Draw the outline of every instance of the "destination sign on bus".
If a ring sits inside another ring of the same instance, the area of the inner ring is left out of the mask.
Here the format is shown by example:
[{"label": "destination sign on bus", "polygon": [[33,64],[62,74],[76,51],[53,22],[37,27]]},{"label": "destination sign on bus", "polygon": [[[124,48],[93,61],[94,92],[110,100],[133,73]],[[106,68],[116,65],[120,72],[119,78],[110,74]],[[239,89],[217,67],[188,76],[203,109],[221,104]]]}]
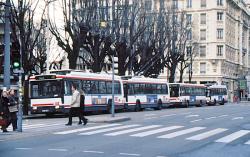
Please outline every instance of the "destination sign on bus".
[{"label": "destination sign on bus", "polygon": [[54,75],[45,75],[43,76],[36,76],[35,79],[37,80],[41,80],[52,79],[56,79],[56,76]]}]

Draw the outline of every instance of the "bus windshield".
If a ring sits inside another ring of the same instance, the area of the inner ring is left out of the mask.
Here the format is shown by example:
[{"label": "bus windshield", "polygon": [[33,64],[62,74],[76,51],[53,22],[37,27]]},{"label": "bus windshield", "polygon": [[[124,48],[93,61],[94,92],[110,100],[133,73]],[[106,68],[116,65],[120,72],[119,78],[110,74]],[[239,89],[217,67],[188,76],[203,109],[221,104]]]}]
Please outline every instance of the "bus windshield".
[{"label": "bus windshield", "polygon": [[30,82],[30,94],[31,98],[50,98],[59,97],[62,93],[62,81],[58,80],[49,80],[44,81],[34,81]]}]

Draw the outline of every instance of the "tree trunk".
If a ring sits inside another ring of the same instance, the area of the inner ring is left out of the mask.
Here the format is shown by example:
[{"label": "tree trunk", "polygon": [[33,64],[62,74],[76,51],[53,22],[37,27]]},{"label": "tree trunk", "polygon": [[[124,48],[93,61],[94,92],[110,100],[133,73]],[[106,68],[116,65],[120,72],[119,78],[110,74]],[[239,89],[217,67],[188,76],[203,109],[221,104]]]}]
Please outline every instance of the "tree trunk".
[{"label": "tree trunk", "polygon": [[174,83],[175,81],[175,74],[177,65],[176,64],[172,64],[171,69],[170,67],[170,72],[169,83]]}]

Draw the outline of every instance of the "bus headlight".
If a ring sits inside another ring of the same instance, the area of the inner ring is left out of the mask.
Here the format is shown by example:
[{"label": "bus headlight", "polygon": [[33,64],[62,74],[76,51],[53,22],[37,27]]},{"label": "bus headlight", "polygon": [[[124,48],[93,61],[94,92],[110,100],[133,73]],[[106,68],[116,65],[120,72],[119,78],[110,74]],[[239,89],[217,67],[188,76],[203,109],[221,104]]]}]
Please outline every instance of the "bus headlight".
[{"label": "bus headlight", "polygon": [[35,106],[33,106],[33,110],[37,110],[37,107]]},{"label": "bus headlight", "polygon": [[61,107],[59,106],[55,106],[56,109],[59,109]]}]

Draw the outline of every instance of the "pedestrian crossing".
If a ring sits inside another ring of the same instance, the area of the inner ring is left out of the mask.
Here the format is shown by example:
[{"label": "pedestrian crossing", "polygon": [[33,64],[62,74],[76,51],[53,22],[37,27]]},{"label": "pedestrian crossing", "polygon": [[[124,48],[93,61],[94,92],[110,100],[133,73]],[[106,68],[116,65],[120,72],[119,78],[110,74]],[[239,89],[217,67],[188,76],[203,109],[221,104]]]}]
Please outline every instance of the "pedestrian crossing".
[{"label": "pedestrian crossing", "polygon": [[118,124],[110,124],[94,125],[81,128],[71,129],[64,131],[55,132],[52,134],[58,135],[62,135],[75,134],[78,136],[88,136],[95,135],[99,134],[105,136],[128,136],[136,138],[141,138],[152,137],[161,140],[168,139],[183,138],[183,140],[192,141],[199,141],[213,139],[215,143],[221,143],[228,144],[235,141],[239,140],[241,138],[245,138],[245,139],[240,141],[243,141],[245,145],[250,145],[250,139],[246,138],[250,137],[250,130],[232,130],[225,128],[216,128],[198,127],[194,127],[178,125],[169,126],[157,125],[152,125],[130,124],[125,125],[123,124]]}]

